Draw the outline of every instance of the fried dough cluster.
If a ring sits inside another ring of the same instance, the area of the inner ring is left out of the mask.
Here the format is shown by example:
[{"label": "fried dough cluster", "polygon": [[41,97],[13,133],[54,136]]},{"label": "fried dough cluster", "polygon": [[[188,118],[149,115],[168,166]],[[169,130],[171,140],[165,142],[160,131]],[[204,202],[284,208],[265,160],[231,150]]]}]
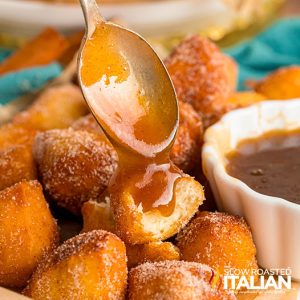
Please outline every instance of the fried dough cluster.
[{"label": "fried dough cluster", "polygon": [[[117,167],[117,154],[93,116],[88,111],[78,86],[68,84],[45,90],[27,110],[16,115],[10,123],[0,127],[0,285],[13,288],[25,288],[22,293],[34,299],[109,299],[150,299],[182,300],[203,299],[236,299],[232,292],[224,289],[222,275],[226,266],[246,270],[257,269],[256,251],[249,228],[244,219],[222,213],[202,212],[198,211],[205,198],[203,186],[193,178],[184,174],[174,184],[174,209],[171,214],[165,215],[157,208],[146,211],[136,204],[129,190],[125,188],[122,193],[110,194],[106,189]],[[221,53],[217,46],[205,38],[194,36],[183,41],[166,60],[166,65],[174,84],[179,100],[179,128],[171,153],[171,161],[184,172],[189,173],[199,167],[203,133],[206,128],[215,122],[227,111],[256,103],[270,97],[269,91],[274,92],[273,86],[280,85],[284,77],[292,82],[293,90],[283,95],[296,95],[298,72],[292,68],[269,77],[255,86],[255,91],[235,92],[237,69],[234,61]],[[46,201],[45,196],[50,203],[54,203],[83,219],[83,232],[58,246],[58,228]]]}]

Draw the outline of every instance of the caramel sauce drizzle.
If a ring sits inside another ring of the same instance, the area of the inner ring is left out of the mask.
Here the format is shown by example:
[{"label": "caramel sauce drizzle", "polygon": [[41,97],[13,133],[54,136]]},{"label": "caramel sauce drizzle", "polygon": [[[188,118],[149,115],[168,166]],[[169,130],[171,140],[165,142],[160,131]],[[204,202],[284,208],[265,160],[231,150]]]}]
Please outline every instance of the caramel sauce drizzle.
[{"label": "caramel sauce drizzle", "polygon": [[85,94],[91,104],[94,115],[118,153],[119,162],[116,174],[111,181],[109,188],[110,193],[119,193],[125,190],[131,194],[137,206],[142,206],[143,213],[157,208],[163,216],[172,215],[175,205],[173,193],[175,181],[183,175],[180,170],[170,162],[169,153],[173,144],[178,125],[177,107],[166,100],[170,95],[149,89],[145,91],[143,81],[152,79],[140,71],[138,65],[131,65],[129,55],[139,55],[134,49],[123,52],[118,46],[121,42],[123,50],[127,40],[118,41],[118,35],[113,33],[114,27],[103,23],[98,25],[93,34],[87,42],[83,51],[80,72]]}]

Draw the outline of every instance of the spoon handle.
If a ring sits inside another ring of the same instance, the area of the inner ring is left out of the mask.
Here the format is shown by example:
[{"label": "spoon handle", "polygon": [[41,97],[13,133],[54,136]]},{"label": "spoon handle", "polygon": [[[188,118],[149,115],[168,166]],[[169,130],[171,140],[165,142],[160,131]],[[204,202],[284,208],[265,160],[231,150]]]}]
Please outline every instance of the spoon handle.
[{"label": "spoon handle", "polygon": [[93,33],[97,24],[99,24],[106,21],[104,19],[101,15],[96,1],[97,0],[80,0],[80,2],[84,16],[86,27],[86,31],[89,38]]}]

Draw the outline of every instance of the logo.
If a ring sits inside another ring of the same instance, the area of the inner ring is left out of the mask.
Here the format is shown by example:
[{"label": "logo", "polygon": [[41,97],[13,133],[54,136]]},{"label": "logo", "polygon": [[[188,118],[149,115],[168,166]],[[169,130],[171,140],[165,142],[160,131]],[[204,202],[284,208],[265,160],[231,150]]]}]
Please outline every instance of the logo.
[{"label": "logo", "polygon": [[241,290],[245,292],[250,292],[254,290],[271,290],[272,292],[276,291],[278,292],[292,288],[291,268],[283,269],[271,269],[267,270],[261,269],[238,269],[229,267],[225,267],[224,272],[224,289]]}]

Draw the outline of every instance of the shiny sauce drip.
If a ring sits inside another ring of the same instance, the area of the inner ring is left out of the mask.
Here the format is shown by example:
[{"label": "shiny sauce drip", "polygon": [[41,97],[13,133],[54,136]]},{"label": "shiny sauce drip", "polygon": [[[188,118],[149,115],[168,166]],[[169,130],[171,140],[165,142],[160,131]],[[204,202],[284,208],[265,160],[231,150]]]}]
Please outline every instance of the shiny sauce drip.
[{"label": "shiny sauce drip", "polygon": [[232,176],[241,180],[254,190],[260,193],[271,196],[282,198],[300,205],[300,131],[290,132],[286,132],[274,131],[257,138],[243,141],[236,150],[227,155],[228,162],[227,167],[227,172]]},{"label": "shiny sauce drip", "polygon": [[[116,149],[119,158],[118,169],[109,187],[109,193],[129,192],[137,206],[141,206],[144,213],[156,208],[163,215],[167,216],[173,213],[174,205],[173,188],[176,180],[182,176],[181,171],[170,162],[169,152],[174,140],[178,124],[176,104],[165,101],[170,95],[164,90],[152,90],[143,84],[149,75],[140,72],[138,63],[131,66],[132,56],[142,55],[133,49],[124,49],[131,41],[117,40],[121,37],[114,32],[115,28],[103,23],[98,25],[86,44],[82,54],[80,73],[84,93],[97,120]],[[118,46],[122,43],[122,49]]]}]

